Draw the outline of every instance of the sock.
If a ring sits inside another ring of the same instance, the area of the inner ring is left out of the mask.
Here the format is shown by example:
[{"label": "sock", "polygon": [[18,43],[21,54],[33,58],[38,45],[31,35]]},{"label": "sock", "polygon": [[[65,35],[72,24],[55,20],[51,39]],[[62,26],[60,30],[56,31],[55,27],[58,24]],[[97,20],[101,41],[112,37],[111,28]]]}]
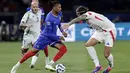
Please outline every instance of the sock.
[{"label": "sock", "polygon": [[54,63],[55,62],[61,58],[67,51],[66,45],[65,47],[63,44],[63,47],[62,45],[60,49],[59,47],[59,52],[57,53],[53,59]]},{"label": "sock", "polygon": [[48,47],[45,47],[44,50],[45,56],[48,57]]},{"label": "sock", "polygon": [[36,62],[38,58],[39,57],[35,55],[35,56],[32,57],[31,65],[35,65]]},{"label": "sock", "polygon": [[11,68],[11,73],[16,73],[17,70],[21,64],[19,61],[15,66],[13,66],[12,70]]},{"label": "sock", "polygon": [[45,63],[46,65],[49,64],[49,57],[46,57],[45,59]]},{"label": "sock", "polygon": [[49,64],[49,65],[53,65],[55,63],[52,59]]},{"label": "sock", "polygon": [[21,64],[19,61],[15,66],[19,67]]},{"label": "sock", "polygon": [[107,60],[110,65],[109,65],[111,68],[114,67],[113,60],[113,56],[114,55],[110,54],[107,59]]},{"label": "sock", "polygon": [[100,66],[100,65],[96,52],[95,48],[92,46],[88,47],[86,47],[87,50],[90,56],[94,63],[96,67],[99,66]]},{"label": "sock", "polygon": [[36,53],[31,50],[32,51],[27,52],[22,58],[20,61],[20,63],[22,63],[28,59],[29,58],[35,55]]}]

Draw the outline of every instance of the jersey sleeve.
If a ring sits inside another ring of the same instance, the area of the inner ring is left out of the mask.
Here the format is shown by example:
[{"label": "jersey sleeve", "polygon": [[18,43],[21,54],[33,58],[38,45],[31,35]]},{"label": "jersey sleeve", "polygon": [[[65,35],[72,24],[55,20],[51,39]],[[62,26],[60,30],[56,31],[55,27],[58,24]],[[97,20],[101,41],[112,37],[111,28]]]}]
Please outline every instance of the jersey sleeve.
[{"label": "jersey sleeve", "polygon": [[30,13],[28,12],[26,12],[22,18],[20,24],[21,25],[26,24],[28,21]]},{"label": "jersey sleeve", "polygon": [[63,24],[59,24],[58,27],[59,28],[61,32],[63,32],[62,25]]}]

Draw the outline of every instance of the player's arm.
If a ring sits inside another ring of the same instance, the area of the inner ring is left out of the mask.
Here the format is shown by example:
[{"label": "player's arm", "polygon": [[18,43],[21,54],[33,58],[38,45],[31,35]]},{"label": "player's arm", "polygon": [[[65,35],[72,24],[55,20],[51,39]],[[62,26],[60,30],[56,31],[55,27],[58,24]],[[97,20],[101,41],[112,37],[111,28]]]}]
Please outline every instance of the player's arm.
[{"label": "player's arm", "polygon": [[63,37],[67,37],[67,33],[65,32],[64,31],[60,23],[58,26],[58,27],[63,35],[65,36]]},{"label": "player's arm", "polygon": [[26,23],[28,23],[29,15],[30,15],[29,12],[26,12],[22,18],[21,22],[20,23],[20,29],[23,29],[24,31],[25,28],[31,26]]},{"label": "player's arm", "polygon": [[30,11],[26,12],[22,18],[19,28],[23,30],[24,30],[25,34],[27,34],[29,32],[30,28],[32,25],[31,26],[29,22],[28,22],[30,14],[29,12]]},{"label": "player's arm", "polygon": [[82,16],[77,16],[79,17],[75,18],[68,23],[70,25],[74,24],[75,23],[80,21],[81,20],[85,20],[87,17],[87,15],[80,15]]}]

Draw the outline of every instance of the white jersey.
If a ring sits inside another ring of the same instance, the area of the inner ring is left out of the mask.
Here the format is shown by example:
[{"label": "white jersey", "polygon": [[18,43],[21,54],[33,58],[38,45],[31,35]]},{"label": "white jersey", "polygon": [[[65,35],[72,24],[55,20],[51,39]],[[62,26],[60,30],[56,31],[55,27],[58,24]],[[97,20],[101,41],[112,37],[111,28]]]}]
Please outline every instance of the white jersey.
[{"label": "white jersey", "polygon": [[106,17],[101,14],[100,14],[93,12],[89,11],[87,12],[83,15],[87,15],[86,19],[88,24],[89,24],[89,26],[96,30],[90,38],[94,38],[100,42],[105,42],[105,46],[113,47],[114,42],[116,38],[116,31],[115,24],[113,23]]},{"label": "white jersey", "polygon": [[98,30],[96,31],[101,31],[105,30],[106,31],[115,30],[115,26],[114,23],[111,22],[108,18],[101,14],[100,14],[90,11],[87,12],[83,15],[87,15],[86,19],[88,24],[89,24],[90,28],[91,26],[92,28]]},{"label": "white jersey", "polygon": [[26,12],[23,17],[21,21],[20,25],[22,25],[26,24],[26,26],[30,26],[29,29],[29,31],[37,33],[40,33],[41,29],[40,31],[41,18],[42,12],[39,8],[39,10],[35,15],[32,11],[32,10]]}]

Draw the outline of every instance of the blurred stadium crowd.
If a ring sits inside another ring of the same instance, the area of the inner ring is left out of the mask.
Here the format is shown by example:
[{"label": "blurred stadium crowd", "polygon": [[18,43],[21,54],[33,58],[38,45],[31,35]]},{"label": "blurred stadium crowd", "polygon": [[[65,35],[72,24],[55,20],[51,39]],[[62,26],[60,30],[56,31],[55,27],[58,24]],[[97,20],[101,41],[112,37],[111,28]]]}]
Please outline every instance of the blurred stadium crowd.
[{"label": "blurred stadium crowd", "polygon": [[[62,5],[63,16],[63,22],[67,22],[76,16],[75,13],[75,9],[77,6],[82,5],[86,6],[92,11],[98,12],[103,14],[108,17],[108,18],[114,22],[129,22],[130,20],[130,0],[59,0]],[[8,40],[12,41],[17,40],[21,40],[21,32],[18,28],[18,23],[19,25],[20,20],[25,12],[26,12],[26,8],[30,6],[30,4],[31,0],[0,0],[0,41],[8,41]],[[51,8],[50,7],[48,4],[48,0],[39,0],[40,4],[40,5],[44,10],[46,14],[50,11]]]}]

